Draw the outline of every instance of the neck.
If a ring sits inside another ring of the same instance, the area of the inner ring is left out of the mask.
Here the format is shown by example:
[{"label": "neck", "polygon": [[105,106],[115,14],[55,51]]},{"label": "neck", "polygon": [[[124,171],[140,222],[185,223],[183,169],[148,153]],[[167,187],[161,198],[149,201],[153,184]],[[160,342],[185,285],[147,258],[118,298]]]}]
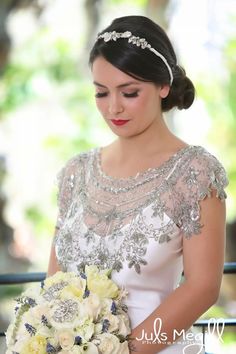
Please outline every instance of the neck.
[{"label": "neck", "polygon": [[151,156],[152,154],[163,153],[170,151],[174,149],[174,145],[180,144],[179,142],[180,140],[169,130],[162,116],[153,122],[146,130],[141,133],[128,138],[124,137],[119,137],[114,143],[114,147],[116,150],[116,155],[120,162],[126,162],[133,161],[134,157],[137,161],[137,156],[144,157]]}]

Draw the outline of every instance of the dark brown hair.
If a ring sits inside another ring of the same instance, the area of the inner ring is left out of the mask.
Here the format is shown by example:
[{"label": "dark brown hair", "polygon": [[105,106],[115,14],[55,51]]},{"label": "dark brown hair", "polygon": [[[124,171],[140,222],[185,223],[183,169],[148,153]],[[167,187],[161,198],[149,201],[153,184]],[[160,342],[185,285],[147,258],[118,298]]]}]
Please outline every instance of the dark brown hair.
[{"label": "dark brown hair", "polygon": [[[177,64],[176,54],[170,41],[164,30],[157,24],[150,19],[144,16],[126,16],[114,19],[111,24],[101,32],[99,34],[112,31],[121,32],[130,31],[133,35],[141,38],[145,38],[150,45],[164,56],[171,68],[173,75],[173,82],[170,88],[170,92],[166,98],[162,99],[162,111],[167,111],[175,107],[179,109],[186,109],[190,107],[193,102],[195,94],[194,86],[191,80],[187,77],[184,69]],[[170,74],[164,62],[157,56],[148,49],[143,49],[131,43],[126,39],[113,40],[106,42],[102,39],[98,39],[95,43],[90,53],[89,64],[91,65],[98,56],[102,56],[110,63],[123,72],[139,80],[144,81],[152,82],[158,85],[170,84]]]}]

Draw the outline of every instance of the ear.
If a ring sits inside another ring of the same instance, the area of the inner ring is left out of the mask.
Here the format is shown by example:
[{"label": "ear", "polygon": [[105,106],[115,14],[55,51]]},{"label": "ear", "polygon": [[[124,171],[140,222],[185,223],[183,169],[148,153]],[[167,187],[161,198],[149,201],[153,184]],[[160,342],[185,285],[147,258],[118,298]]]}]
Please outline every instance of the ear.
[{"label": "ear", "polygon": [[159,94],[161,98],[166,98],[168,95],[170,90],[170,86],[168,85],[164,85],[162,86],[161,86]]}]

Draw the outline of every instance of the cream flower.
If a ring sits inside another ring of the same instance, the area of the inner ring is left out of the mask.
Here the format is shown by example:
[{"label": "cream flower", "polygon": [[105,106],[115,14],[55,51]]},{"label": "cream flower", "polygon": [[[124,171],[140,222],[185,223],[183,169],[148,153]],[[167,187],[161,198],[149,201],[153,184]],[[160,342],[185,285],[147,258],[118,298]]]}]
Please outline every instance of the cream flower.
[{"label": "cream flower", "polygon": [[110,333],[104,333],[102,334],[97,336],[94,344],[97,344],[98,346],[99,353],[104,354],[117,354],[119,353],[120,345],[119,339],[114,335]]},{"label": "cream flower", "polygon": [[49,328],[46,326],[42,325],[39,327],[37,327],[37,334],[43,336],[47,338],[53,337],[55,333],[55,330],[53,328]]},{"label": "cream flower", "polygon": [[98,295],[94,293],[90,293],[89,297],[86,297],[83,302],[83,304],[86,314],[92,319],[96,321],[100,312],[102,307],[102,303]]},{"label": "cream flower", "polygon": [[67,351],[72,349],[74,345],[75,340],[75,336],[73,331],[71,330],[61,330],[63,331],[58,331],[57,334],[58,341],[60,345],[63,350],[67,350]]},{"label": "cream flower", "polygon": [[102,298],[114,298],[118,296],[119,292],[119,290],[117,286],[112,280],[108,278],[108,274],[107,276],[108,271],[104,272],[104,271],[99,272],[98,268],[95,266],[87,266],[85,267],[85,271],[87,278],[87,286],[90,291],[94,293],[95,293]]},{"label": "cream flower", "polygon": [[104,319],[107,319],[109,322],[108,332],[113,332],[118,330],[120,321],[119,320],[118,316],[111,314],[113,313],[108,313],[105,317],[104,315]]},{"label": "cream flower", "polygon": [[54,347],[58,347],[59,345],[58,337],[54,334],[54,336],[52,337],[48,336],[50,337],[47,337],[47,342]]},{"label": "cream flower", "polygon": [[95,324],[92,321],[92,319],[89,319],[84,322],[84,323],[79,326],[75,328],[75,332],[79,334],[79,336],[85,340],[85,341],[89,341],[93,335],[94,333],[95,328]]},{"label": "cream flower", "polygon": [[76,278],[77,280],[77,275],[73,272],[66,272],[58,271],[53,275],[49,277],[44,280],[44,290],[46,290],[53,285],[63,282],[68,283],[72,283],[72,285]]},{"label": "cream flower", "polygon": [[49,319],[49,315],[50,307],[46,304],[43,303],[43,304],[38,305],[29,309],[28,311],[23,314],[21,323],[23,326],[23,330],[25,330],[24,325],[24,323],[28,323],[34,327],[37,328],[43,326],[42,320],[42,316],[44,315],[48,317],[45,318]]},{"label": "cream flower", "polygon": [[86,348],[87,346],[86,351],[85,349],[83,353],[90,354],[99,354],[97,346],[93,343],[90,342],[86,344]]},{"label": "cream flower", "polygon": [[21,294],[21,297],[25,297],[24,296],[35,300],[36,302],[37,303],[40,297],[40,289],[37,285],[33,285],[29,287]]},{"label": "cream flower", "polygon": [[101,313],[102,316],[106,316],[108,312],[109,314],[111,311],[112,304],[114,300],[110,299],[108,299],[104,298],[102,302],[102,306]]},{"label": "cream flower", "polygon": [[84,354],[84,352],[82,348],[76,345],[71,349],[69,350],[62,350],[59,352],[57,353],[60,354]]},{"label": "cream flower", "polygon": [[118,333],[123,336],[125,337],[129,334],[131,333],[130,322],[128,315],[125,313],[123,314],[121,314],[117,315],[119,323],[118,328]]},{"label": "cream flower", "polygon": [[50,307],[48,303],[42,303],[32,308],[29,312],[30,316],[33,316],[30,318],[34,318],[36,323],[36,320],[39,324],[42,320],[42,316],[45,316],[48,320],[48,316],[50,308]]},{"label": "cream flower", "polygon": [[45,337],[37,335],[35,335],[28,340],[22,348],[20,352],[20,354],[47,354],[46,351],[46,347],[47,341]]},{"label": "cream flower", "polygon": [[101,334],[102,332],[102,327],[103,329],[102,323],[96,323],[94,329],[94,333],[97,334]]},{"label": "cream flower", "polygon": [[[69,284],[62,289],[60,293],[60,298],[62,299],[71,298],[75,298],[82,299],[85,290],[85,286],[86,284],[85,282],[84,287],[83,284],[78,284],[80,285],[78,286],[77,286],[74,284]],[[81,285],[81,287],[79,286]]]},{"label": "cream flower", "polygon": [[30,337],[21,337],[14,345],[9,347],[9,348],[11,351],[10,353],[12,354],[12,352],[21,353],[23,346],[25,346],[25,345],[28,341]]},{"label": "cream flower", "polygon": [[118,353],[119,354],[128,354],[130,353],[128,345],[128,342],[126,341],[122,343],[120,343],[120,347]]}]

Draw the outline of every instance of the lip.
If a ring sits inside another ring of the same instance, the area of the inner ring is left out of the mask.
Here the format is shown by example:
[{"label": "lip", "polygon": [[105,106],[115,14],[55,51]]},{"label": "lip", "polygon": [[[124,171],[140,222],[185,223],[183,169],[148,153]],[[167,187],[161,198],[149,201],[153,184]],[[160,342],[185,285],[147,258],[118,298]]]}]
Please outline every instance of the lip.
[{"label": "lip", "polygon": [[111,120],[113,124],[118,125],[122,125],[126,124],[129,120]]}]

